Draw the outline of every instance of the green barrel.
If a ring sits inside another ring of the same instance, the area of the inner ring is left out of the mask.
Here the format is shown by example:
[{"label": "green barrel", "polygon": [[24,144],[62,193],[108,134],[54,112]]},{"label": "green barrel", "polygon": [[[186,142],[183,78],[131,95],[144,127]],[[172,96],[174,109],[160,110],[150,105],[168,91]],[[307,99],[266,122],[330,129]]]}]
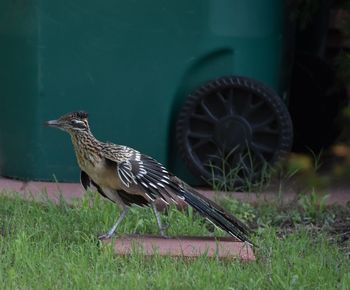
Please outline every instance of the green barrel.
[{"label": "green barrel", "polygon": [[126,1],[112,0],[15,1],[5,0],[0,2],[1,35],[0,58],[0,175],[23,179],[71,181],[78,181],[79,174],[69,137],[61,132],[43,127],[44,121],[55,118],[68,111],[83,110],[89,112],[91,128],[97,139],[128,145],[156,158],[167,166],[175,173],[190,180],[176,149],[174,125],[178,111],[189,93],[208,80],[227,75],[244,75],[258,80],[277,90],[280,95],[285,91],[281,84],[281,68],[283,49],[284,13],[283,0],[230,0]]}]

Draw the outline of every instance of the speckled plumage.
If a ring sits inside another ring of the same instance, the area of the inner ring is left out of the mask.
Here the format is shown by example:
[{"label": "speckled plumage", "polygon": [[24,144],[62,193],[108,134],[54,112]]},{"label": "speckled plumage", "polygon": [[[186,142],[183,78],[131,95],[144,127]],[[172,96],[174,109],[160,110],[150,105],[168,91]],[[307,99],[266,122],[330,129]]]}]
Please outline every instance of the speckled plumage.
[{"label": "speckled plumage", "polygon": [[245,225],[218,205],[206,198],[172,174],[161,164],[153,158],[143,154],[136,150],[126,146],[101,142],[92,135],[89,126],[86,112],[73,112],[65,115],[54,121],[48,121],[48,125],[64,130],[70,134],[79,166],[81,170],[81,182],[85,188],[93,184],[103,196],[116,203],[122,208],[122,213],[113,227],[103,238],[111,236],[125,215],[128,207],[134,204],[144,206],[152,206],[155,211],[159,227],[163,235],[159,214],[154,205],[155,199],[161,199],[165,204],[176,203],[183,200],[194,208],[211,222],[239,239],[250,243],[246,236],[248,230]]}]

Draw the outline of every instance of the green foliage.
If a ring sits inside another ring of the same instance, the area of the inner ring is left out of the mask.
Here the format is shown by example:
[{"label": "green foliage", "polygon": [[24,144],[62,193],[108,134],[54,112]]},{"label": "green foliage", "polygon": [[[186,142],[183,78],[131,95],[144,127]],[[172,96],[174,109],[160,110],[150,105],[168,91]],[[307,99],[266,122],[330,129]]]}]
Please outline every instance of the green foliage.
[{"label": "green foliage", "polygon": [[236,148],[235,148],[225,156],[216,156],[215,159],[219,161],[219,165],[209,164],[208,165],[211,169],[212,177],[208,182],[215,191],[245,191],[249,192],[254,191],[259,191],[271,181],[271,177],[274,171],[272,167],[266,162],[261,163],[261,160],[257,160],[249,150],[244,154],[241,153],[235,154]]},{"label": "green foliage", "polygon": [[[223,205],[246,221],[256,223],[260,219],[254,240],[258,246],[255,250],[257,262],[243,263],[236,261],[222,261],[205,257],[190,260],[157,256],[148,258],[137,252],[129,256],[116,256],[111,246],[99,243],[96,238],[97,234],[111,226],[118,213],[118,209],[111,203],[102,199],[98,194],[89,192],[84,198],[70,205],[61,200],[60,204],[28,202],[21,199],[14,194],[13,198],[0,196],[0,281],[1,289],[336,289],[347,289],[350,284],[350,265],[348,259],[323,230],[316,235],[306,227],[300,227],[282,238],[276,225],[276,217],[291,214],[292,208],[284,210],[268,204],[255,208],[249,205],[229,199],[222,201]],[[211,235],[211,229],[191,210],[181,212],[172,207],[168,212],[162,215],[165,222],[171,223],[171,234],[192,234]],[[156,219],[150,210],[134,208],[121,225],[119,233],[157,233]],[[299,206],[306,211],[315,206],[314,200],[304,201]],[[316,214],[328,211],[322,207]],[[346,208],[342,214],[350,215]],[[298,204],[292,211],[297,211]]]},{"label": "green foliage", "polygon": [[228,196],[223,196],[225,197],[219,198],[215,201],[233,214],[238,218],[248,223],[252,223],[256,218],[256,210],[253,206],[249,204]]},{"label": "green foliage", "polygon": [[311,219],[315,219],[320,216],[321,216],[325,213],[326,209],[326,201],[328,197],[328,195],[321,195],[315,192],[315,190],[312,190],[311,194],[305,194],[301,195],[298,201],[298,203],[301,208],[304,212],[308,214]]}]

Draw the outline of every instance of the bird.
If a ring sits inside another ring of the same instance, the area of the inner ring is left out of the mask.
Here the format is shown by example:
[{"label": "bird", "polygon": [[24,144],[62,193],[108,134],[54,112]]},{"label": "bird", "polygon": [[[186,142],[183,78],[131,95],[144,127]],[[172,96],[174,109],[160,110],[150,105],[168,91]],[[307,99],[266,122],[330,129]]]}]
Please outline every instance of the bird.
[{"label": "bird", "polygon": [[92,186],[104,197],[119,206],[121,211],[113,226],[105,233],[99,236],[99,240],[110,239],[126,215],[130,207],[135,205],[153,208],[161,236],[166,237],[166,227],[162,224],[160,214],[156,207],[156,200],[162,200],[166,205],[177,204],[182,201],[191,206],[206,219],[240,241],[253,245],[249,238],[250,228],[241,221],[222,207],[204,196],[170,172],[157,160],[130,147],[97,140],[91,132],[88,120],[88,114],[82,110],[65,114],[55,120],[47,121],[45,125],[66,131],[70,136],[80,170],[80,181],[85,190]]}]

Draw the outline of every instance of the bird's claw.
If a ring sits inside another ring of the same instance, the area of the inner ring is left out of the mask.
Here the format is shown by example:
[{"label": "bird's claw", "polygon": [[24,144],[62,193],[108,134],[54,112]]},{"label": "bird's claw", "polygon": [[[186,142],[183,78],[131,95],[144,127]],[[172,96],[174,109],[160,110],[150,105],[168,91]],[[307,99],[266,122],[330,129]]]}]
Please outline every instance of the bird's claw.
[{"label": "bird's claw", "polygon": [[167,224],[163,225],[162,226],[160,229],[160,235],[164,238],[168,239],[171,237],[167,235],[166,232],[169,227],[169,225]]},{"label": "bird's claw", "polygon": [[165,239],[170,239],[171,237],[170,236],[165,234],[166,233],[161,233],[161,237]]},{"label": "bird's claw", "polygon": [[101,241],[111,238],[112,235],[108,233],[104,233],[106,234],[99,235],[98,238],[100,241]]}]

